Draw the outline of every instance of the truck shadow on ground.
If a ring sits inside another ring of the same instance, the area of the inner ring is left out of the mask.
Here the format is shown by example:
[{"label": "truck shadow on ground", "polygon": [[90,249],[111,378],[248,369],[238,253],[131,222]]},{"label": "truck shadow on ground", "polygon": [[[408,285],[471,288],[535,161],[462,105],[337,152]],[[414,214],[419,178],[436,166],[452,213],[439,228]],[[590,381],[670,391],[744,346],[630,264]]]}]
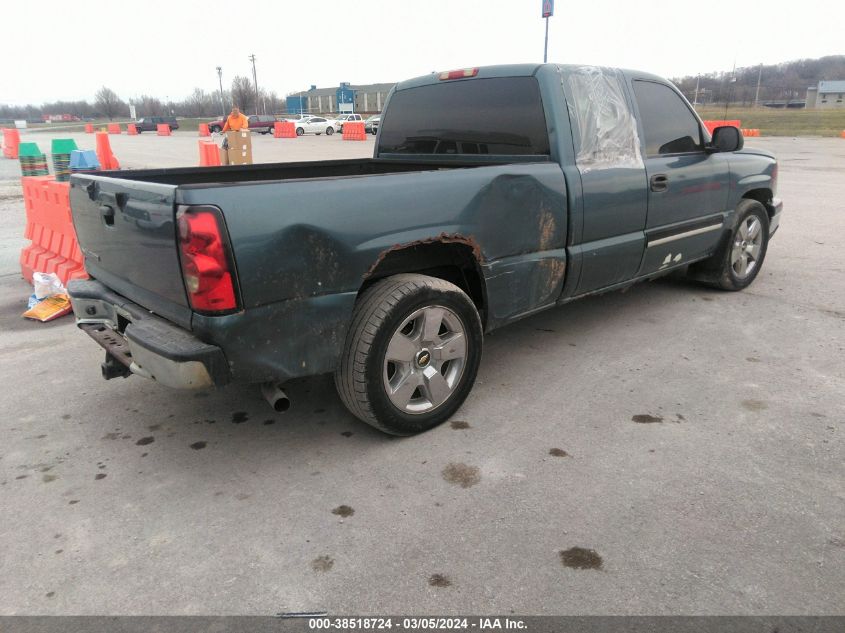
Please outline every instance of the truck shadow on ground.
[{"label": "truck shadow on ground", "polygon": [[[120,425],[119,430],[105,429],[105,437],[122,438],[126,432],[143,448],[143,440],[158,447],[171,441],[198,452],[226,443],[228,455],[239,454],[252,461],[272,446],[272,460],[287,459],[292,455],[336,451],[361,455],[361,451],[376,450],[390,442],[414,441],[386,435],[359,421],[346,410],[336,394],[332,375],[324,375],[290,382],[284,386],[292,404],[290,410],[282,414],[274,412],[263,398],[257,385],[231,385],[223,390],[177,394],[153,384],[144,383],[140,392],[130,397],[137,405],[127,408],[127,414],[138,421],[128,425]],[[508,388],[519,389],[521,381],[532,381],[530,373],[520,374],[519,367],[539,349],[552,354],[554,364],[560,359],[560,370],[587,359],[588,353],[577,348],[601,345],[609,333],[630,325],[659,330],[675,309],[699,301],[717,301],[729,295],[684,280],[664,279],[653,283],[637,285],[628,292],[617,292],[589,298],[537,314],[497,331],[486,338],[480,376],[495,374],[494,366],[503,365],[518,369]],[[460,420],[472,415],[473,400],[483,400],[491,389],[501,389],[495,381],[480,380],[469,400],[454,418]],[[125,386],[126,391],[138,388],[140,381],[133,377]],[[138,439],[138,427],[149,432]],[[149,400],[157,402],[152,413]]]}]

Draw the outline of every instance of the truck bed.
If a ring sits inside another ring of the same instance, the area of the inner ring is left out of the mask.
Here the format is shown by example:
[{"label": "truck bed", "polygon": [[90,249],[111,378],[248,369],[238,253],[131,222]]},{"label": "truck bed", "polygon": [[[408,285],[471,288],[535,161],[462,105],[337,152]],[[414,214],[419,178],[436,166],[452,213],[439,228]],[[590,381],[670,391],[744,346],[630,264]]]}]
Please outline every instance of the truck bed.
[{"label": "truck bed", "polygon": [[[307,215],[313,223],[315,213],[326,202],[333,208],[351,203],[349,195],[361,196],[362,177],[429,175],[436,171],[476,171],[492,161],[457,161],[448,156],[435,160],[424,159],[420,161],[365,159],[211,167],[197,167],[115,171],[72,175],[70,196],[74,222],[89,273],[120,294],[184,327],[190,327],[192,318],[185,294],[178,256],[175,224],[176,210],[182,204],[212,204],[222,209],[237,249],[244,248],[235,258],[244,260],[254,252],[242,245],[241,236],[255,227],[259,232],[289,230],[288,223],[302,222],[298,212],[308,209]],[[264,229],[259,214],[271,213],[273,229]],[[331,192],[339,187],[348,192],[333,202]],[[269,271],[266,262],[258,268],[266,281]],[[383,188],[373,183],[367,185],[367,190],[377,191]],[[407,183],[398,183],[399,188],[407,187]]]}]

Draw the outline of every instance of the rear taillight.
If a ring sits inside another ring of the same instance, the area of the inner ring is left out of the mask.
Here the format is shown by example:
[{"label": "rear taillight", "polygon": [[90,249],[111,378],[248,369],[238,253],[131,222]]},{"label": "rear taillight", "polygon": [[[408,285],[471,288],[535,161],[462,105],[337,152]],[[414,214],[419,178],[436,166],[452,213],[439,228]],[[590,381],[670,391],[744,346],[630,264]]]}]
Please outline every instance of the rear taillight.
[{"label": "rear taillight", "polygon": [[182,273],[191,307],[195,311],[208,314],[219,314],[233,311],[238,308],[233,260],[221,213],[216,207],[181,207],[177,214],[178,235]]},{"label": "rear taillight", "polygon": [[439,79],[442,80],[451,80],[475,77],[479,73],[479,68],[468,68],[464,69],[440,72]]}]

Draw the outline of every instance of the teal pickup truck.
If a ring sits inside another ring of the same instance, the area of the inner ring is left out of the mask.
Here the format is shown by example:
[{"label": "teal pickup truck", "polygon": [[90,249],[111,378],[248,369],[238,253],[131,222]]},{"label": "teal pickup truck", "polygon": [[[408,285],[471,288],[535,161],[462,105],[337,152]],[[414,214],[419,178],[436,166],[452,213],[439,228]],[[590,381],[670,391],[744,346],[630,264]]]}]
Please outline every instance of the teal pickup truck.
[{"label": "teal pickup truck", "polygon": [[293,378],[333,372],[339,396],[354,416],[391,434],[406,435],[430,429],[452,416],[472,388],[481,359],[484,333],[544,309],[682,269],[695,278],[726,290],[742,290],[758,275],[783,208],[776,196],[777,162],[769,152],[745,149],[739,129],[720,127],[710,136],[690,105],[670,82],[647,73],[598,67],[534,64],[474,68],[429,75],[399,83],[388,96],[372,159],[219,167],[104,172],[72,175],[70,196],[74,224],[92,280],[72,282],[69,289],[78,325],[105,348],[104,378],[137,374],[175,388],[207,388],[235,381],[257,383],[276,411],[290,406],[282,384]]}]

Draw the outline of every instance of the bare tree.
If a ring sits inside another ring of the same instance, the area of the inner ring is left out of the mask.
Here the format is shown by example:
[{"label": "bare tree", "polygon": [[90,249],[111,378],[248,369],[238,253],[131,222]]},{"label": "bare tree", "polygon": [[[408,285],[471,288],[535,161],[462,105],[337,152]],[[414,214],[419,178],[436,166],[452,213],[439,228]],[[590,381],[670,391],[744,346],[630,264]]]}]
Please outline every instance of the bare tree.
[{"label": "bare tree", "polygon": [[183,102],[176,106],[182,114],[194,117],[206,117],[212,115],[215,111],[215,95],[207,93],[199,88],[195,88],[192,94],[187,97]]},{"label": "bare tree", "polygon": [[137,99],[136,105],[138,116],[160,116],[165,114],[165,107],[159,99],[148,95],[143,95]]},{"label": "bare tree", "polygon": [[125,108],[125,104],[113,90],[103,86],[95,95],[95,104],[100,113],[111,119]]},{"label": "bare tree", "polygon": [[239,76],[235,76],[232,82],[231,95],[235,105],[239,107],[241,112],[251,112],[254,104],[254,89],[251,81],[247,77]]},{"label": "bare tree", "polygon": [[268,113],[273,114],[281,113],[284,109],[285,101],[278,96],[276,92],[272,91],[267,93],[262,90],[261,95],[264,103],[266,103],[266,108]]}]

